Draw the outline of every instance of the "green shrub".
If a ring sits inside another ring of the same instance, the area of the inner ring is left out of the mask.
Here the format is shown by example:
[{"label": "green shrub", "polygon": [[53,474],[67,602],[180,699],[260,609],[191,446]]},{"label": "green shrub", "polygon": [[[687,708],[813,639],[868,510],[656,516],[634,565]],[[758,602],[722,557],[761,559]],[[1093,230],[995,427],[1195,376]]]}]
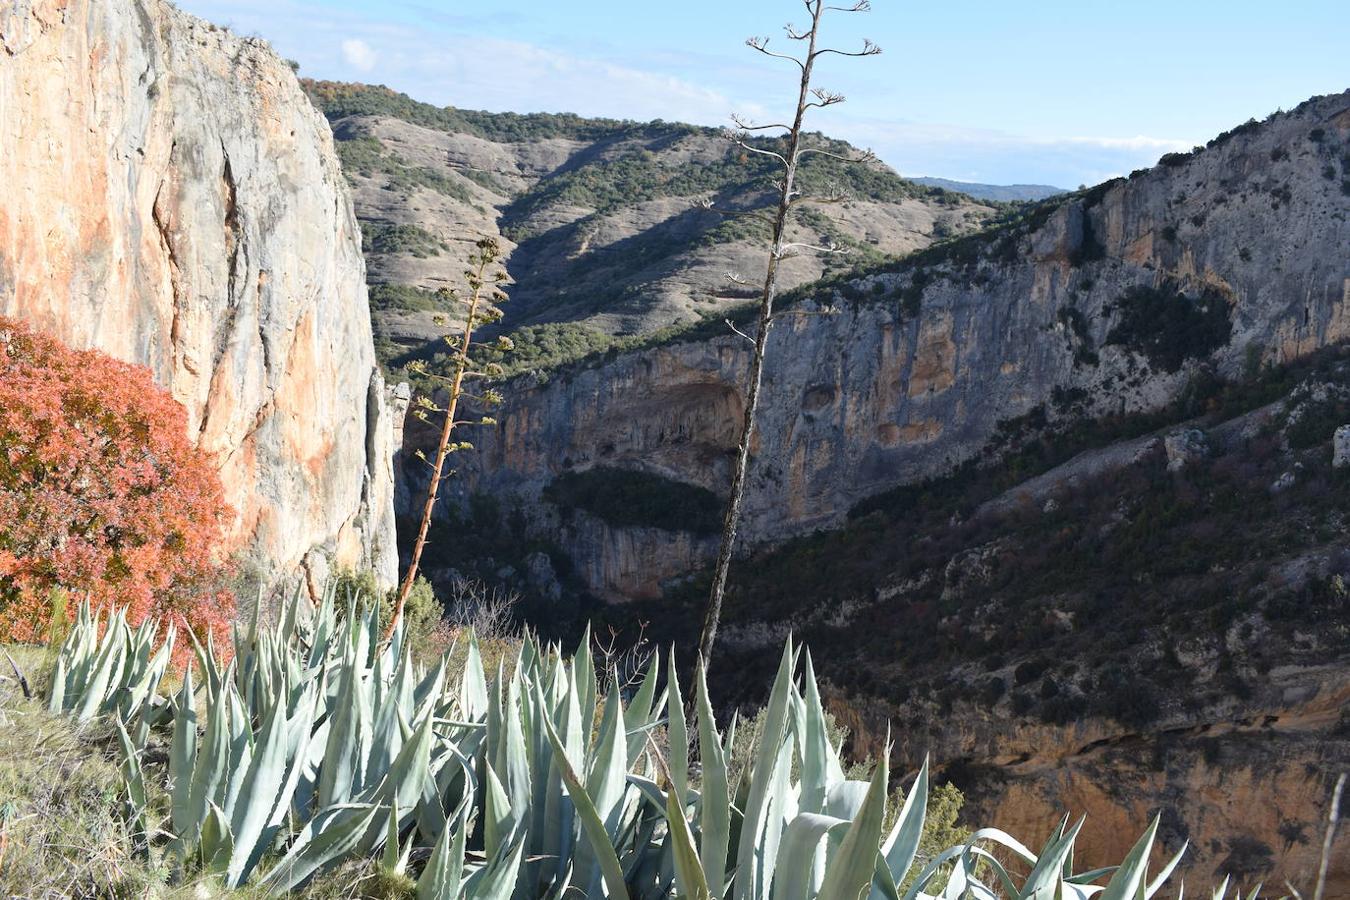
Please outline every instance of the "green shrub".
[{"label": "green shrub", "polygon": [[[429,582],[419,575],[404,605],[404,627],[409,645],[415,657],[420,661],[431,662],[446,649],[449,641],[449,627],[445,621],[445,610]],[[337,595],[340,602],[345,602],[348,596],[353,598],[359,611],[377,609],[380,628],[387,626],[394,609],[398,589],[380,590],[371,571],[363,570],[358,573],[347,571],[340,572],[335,578]]]},{"label": "green shrub", "polygon": [[428,312],[445,312],[448,305],[445,300],[438,292],[415,286],[399,284],[370,284],[368,293],[371,310],[384,311]]},{"label": "green shrub", "polygon": [[335,144],[343,170],[349,179],[354,175],[383,179],[385,188],[407,195],[418,189],[425,188],[467,203],[473,202],[473,196],[466,187],[454,179],[432,168],[411,166],[395,154],[386,150],[377,137],[366,135],[336,140]]},{"label": "green shrub", "polygon": [[[509,142],[558,138],[581,140],[596,140],[630,131],[639,131],[665,124],[656,122],[647,125],[626,121],[584,118],[573,114],[543,114],[494,113],[437,106],[417,101],[381,85],[305,80],[301,81],[314,104],[331,120],[354,116],[388,116],[421,126],[451,133],[467,133],[500,142]],[[683,128],[694,130],[692,126],[667,125],[668,130]]]},{"label": "green shrub", "polygon": [[1188,359],[1204,358],[1229,342],[1232,328],[1229,305],[1223,296],[1208,290],[1195,297],[1185,294],[1172,285],[1166,284],[1158,287],[1138,286],[1129,289],[1111,306],[1120,317],[1107,336],[1106,344],[1122,346],[1146,357],[1153,366],[1166,372],[1177,372]]},{"label": "green shrub", "polygon": [[498,363],[506,377],[529,370],[546,370],[575,361],[608,348],[616,341],[614,337],[584,324],[573,322],[561,322],[522,326],[508,333],[513,345],[511,351],[505,352],[486,346],[476,354],[476,359],[482,363]]},{"label": "green shrub", "polygon": [[449,246],[422,227],[411,224],[400,224],[396,225],[368,222],[361,222],[363,252],[385,254],[406,253],[418,258],[426,258],[440,255]]}]

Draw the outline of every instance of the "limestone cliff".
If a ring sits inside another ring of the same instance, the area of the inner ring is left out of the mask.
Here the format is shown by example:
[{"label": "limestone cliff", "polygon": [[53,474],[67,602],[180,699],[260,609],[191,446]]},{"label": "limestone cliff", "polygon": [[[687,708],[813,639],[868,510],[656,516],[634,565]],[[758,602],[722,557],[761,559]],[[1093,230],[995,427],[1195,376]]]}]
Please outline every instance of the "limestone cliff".
[{"label": "limestone cliff", "polygon": [[146,366],[187,407],[192,437],[217,460],[235,513],[230,534],[262,579],[301,567],[316,580],[330,565],[373,565],[385,581],[394,579],[396,562],[392,518],[391,427],[374,358],[359,233],[327,124],[305,98],[290,67],[258,39],[245,39],[181,13],[164,0],[17,0],[0,8],[0,290],[0,313],[18,316],[78,347],[92,347]]},{"label": "limestone cliff", "polygon": [[[935,247],[815,292],[774,327],[742,531],[751,546],[837,525],[857,503],[886,489],[939,475],[996,449],[1003,431],[1023,417],[1065,420],[1157,408],[1178,395],[1201,363],[1232,376],[1259,362],[1293,359],[1350,336],[1350,160],[1350,95],[1340,93],[1241,128],[1193,154],[1172,156],[1153,169],[1042,205],[1020,221]],[[750,348],[743,339],[726,333],[710,339],[678,342],[553,373],[546,382],[520,378],[509,384],[498,428],[475,437],[479,452],[460,461],[460,496],[480,490],[530,510],[535,534],[545,534],[570,555],[592,591],[614,599],[646,592],[629,574],[644,570],[649,583],[689,570],[689,542],[640,540],[599,539],[591,527],[573,528],[537,499],[558,474],[603,465],[638,469],[724,492]],[[618,552],[624,545],[642,553],[640,560]]]}]

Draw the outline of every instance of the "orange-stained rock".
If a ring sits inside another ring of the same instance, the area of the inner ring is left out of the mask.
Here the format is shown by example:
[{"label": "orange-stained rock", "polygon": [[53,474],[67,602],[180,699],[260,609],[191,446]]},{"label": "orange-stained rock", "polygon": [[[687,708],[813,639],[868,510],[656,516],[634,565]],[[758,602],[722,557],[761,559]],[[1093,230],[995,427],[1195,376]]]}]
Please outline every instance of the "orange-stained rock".
[{"label": "orange-stained rock", "polygon": [[326,123],[305,98],[290,67],[258,39],[244,39],[180,12],[163,0],[16,0],[0,9],[0,295],[0,313],[17,316],[79,348],[92,347],[147,366],[187,409],[191,436],[217,459],[235,515],[230,539],[264,582],[297,569],[373,565],[385,581],[393,579],[391,432],[374,357],[358,231]]}]

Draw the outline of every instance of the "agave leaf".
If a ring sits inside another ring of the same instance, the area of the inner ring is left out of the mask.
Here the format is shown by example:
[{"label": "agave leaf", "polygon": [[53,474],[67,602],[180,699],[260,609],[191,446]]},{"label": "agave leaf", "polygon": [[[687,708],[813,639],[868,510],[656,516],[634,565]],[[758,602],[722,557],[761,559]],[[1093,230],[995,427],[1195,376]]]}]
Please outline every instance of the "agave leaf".
[{"label": "agave leaf", "polygon": [[824,813],[831,816],[851,821],[862,808],[870,788],[870,781],[849,779],[839,782],[831,786],[827,792]]},{"label": "agave leaf", "polygon": [[100,711],[110,691],[115,689],[117,673],[121,668],[127,643],[123,636],[125,626],[120,613],[113,617],[105,633],[103,644],[93,666],[88,685],[84,689],[76,714],[77,721],[86,722]]},{"label": "agave leaf", "polygon": [[381,809],[380,805],[356,803],[328,807],[315,816],[305,827],[281,861],[259,882],[268,889],[269,896],[280,896],[306,881],[314,875],[336,864],[360,846]]},{"label": "agave leaf", "polygon": [[217,702],[207,704],[207,726],[193,771],[186,816],[187,829],[179,833],[185,844],[185,848],[193,846],[197,841],[197,836],[210,812],[220,787],[226,777],[229,760],[229,720],[230,716],[228,695],[221,693]]},{"label": "agave leaf", "polygon": [[349,656],[341,665],[336,698],[336,709],[331,712],[326,744],[322,758],[323,764],[319,772],[318,799],[320,808],[348,802],[360,785],[359,735],[363,696],[360,690],[361,679],[357,668]]},{"label": "agave leaf", "polygon": [[582,722],[588,731],[590,723],[594,721],[594,715],[597,704],[597,686],[594,659],[590,648],[591,634],[589,623],[584,630],[573,660],[573,670]]},{"label": "agave leaf", "polygon": [[766,710],[761,740],[752,766],[737,855],[737,876],[734,886],[735,900],[760,900],[768,896],[769,885],[763,875],[765,846],[762,837],[765,827],[766,812],[770,799],[769,790],[778,768],[779,749],[784,737],[791,692],[794,654],[790,637],[785,646]]},{"label": "agave leaf", "polygon": [[967,849],[967,844],[959,844],[945,849],[932,859],[928,863],[921,871],[914,882],[907,890],[902,900],[916,900],[916,898],[930,896],[921,893],[931,880],[944,866],[954,860],[958,861]]},{"label": "agave leaf", "polygon": [[484,836],[484,851],[489,857],[494,856],[512,841],[513,835],[512,818],[510,802],[506,792],[490,763],[485,763],[484,808],[483,814]]},{"label": "agave leaf", "polygon": [[[881,847],[887,870],[895,884],[902,884],[916,856],[926,816],[929,762],[926,756],[919,772],[905,800],[897,821]],[[881,900],[877,895],[879,885],[874,887],[873,900]]]},{"label": "agave leaf", "polygon": [[[433,729],[434,719],[428,715],[412,733],[389,768],[388,772],[380,783],[363,792],[361,799],[379,804],[396,803],[403,809],[412,809],[421,797],[424,783],[429,773],[431,748],[435,738]],[[402,715],[397,718],[402,722]]]},{"label": "agave leaf", "polygon": [[[711,897],[702,863],[694,847],[692,833],[683,809],[683,795],[673,786],[667,794],[665,814],[667,819],[673,852],[674,874],[679,896],[691,900],[707,900]],[[672,684],[674,670],[672,666]]]},{"label": "agave leaf", "polygon": [[[624,718],[624,726],[627,737],[627,765],[631,766],[642,751],[646,743],[646,730],[651,720],[660,668],[660,657],[656,654],[652,654],[642,681],[637,692],[633,696],[625,711]],[[616,696],[618,691],[611,691],[609,696]]]},{"label": "agave leaf", "polygon": [[272,706],[246,771],[240,780],[239,794],[232,811],[230,825],[234,846],[226,874],[227,885],[234,886],[242,884],[266,848],[262,840],[276,808],[289,804],[289,797],[280,797],[283,787],[288,783],[286,759],[287,741],[284,703],[276,702]]},{"label": "agave leaf", "polygon": [[627,746],[621,731],[623,708],[617,692],[613,692],[605,699],[604,713],[596,747],[586,781],[586,790],[606,828],[611,840],[616,839],[626,781],[627,761]]},{"label": "agave leaf", "polygon": [[824,812],[827,793],[832,786],[844,780],[843,772],[835,749],[829,741],[826,719],[816,681],[811,655],[808,650],[805,654],[804,675],[805,693],[802,715],[801,739],[802,743],[801,810],[811,812]]},{"label": "agave leaf", "polygon": [[[996,856],[973,844],[968,844],[960,860],[960,864],[964,873],[969,873],[975,871],[981,866],[993,871],[998,878],[1006,896],[1015,896],[1018,892],[1015,882],[1002,863]],[[979,889],[988,890],[985,886],[977,882],[973,882]]]},{"label": "agave leaf", "polygon": [[779,846],[787,823],[797,816],[796,795],[790,778],[796,743],[784,736],[769,779],[768,800],[754,863],[763,895],[768,898],[778,859]]},{"label": "agave leaf", "polygon": [[505,852],[491,859],[484,867],[473,874],[466,885],[466,897],[475,900],[510,900],[516,887],[524,845],[523,838]]},{"label": "agave leaf", "polygon": [[1075,874],[1065,879],[1065,884],[1086,886],[1090,884],[1103,876],[1112,874],[1120,867],[1116,866],[1106,866]]},{"label": "agave leaf", "polygon": [[669,766],[672,785],[682,810],[688,801],[689,789],[689,737],[683,698],[680,690],[673,645],[670,650],[668,668],[668,685],[666,707],[667,730],[669,749]]},{"label": "agave leaf", "polygon": [[726,885],[726,863],[730,843],[731,805],[729,796],[727,764],[723,747],[719,740],[706,682],[706,669],[700,662],[696,677],[696,699],[698,716],[699,752],[703,764],[702,799],[699,808],[700,823],[699,852],[710,894],[714,897],[722,898]]},{"label": "agave leaf", "polygon": [[198,821],[192,815],[191,792],[194,765],[197,757],[197,716],[193,703],[192,666],[188,666],[184,673],[183,683],[174,706],[174,724],[169,757],[169,773],[172,784],[171,797],[171,823],[175,833],[182,835],[191,832]]},{"label": "agave leaf", "polygon": [[461,824],[453,829],[448,825],[441,833],[435,844],[431,855],[417,883],[416,900],[459,900],[463,873],[467,829]]},{"label": "agave leaf", "polygon": [[628,900],[629,895],[623,877],[623,873],[604,823],[580,779],[567,758],[562,744],[551,723],[546,718],[544,722],[563,781],[581,819],[583,831],[599,864],[605,882],[606,896],[612,900]]},{"label": "agave leaf", "polygon": [[1099,900],[1133,900],[1145,890],[1148,859],[1160,820],[1156,815],[1147,829],[1134,845],[1099,896]]},{"label": "agave leaf", "polygon": [[[128,715],[151,699],[167,668],[175,637],[175,629],[169,628],[165,641],[156,652],[152,660],[138,667],[140,671],[133,678],[129,679],[121,705],[123,712]],[[149,643],[137,650],[138,660],[148,654]]]},{"label": "agave leaf", "polygon": [[847,829],[850,825],[847,820],[812,812],[801,812],[789,822],[779,848],[773,890],[773,900],[807,900],[815,896],[817,887],[812,873],[820,844],[827,835]]},{"label": "agave leaf", "polygon": [[519,666],[507,683],[506,700],[503,709],[504,720],[502,749],[503,753],[499,767],[510,802],[513,822],[517,824],[525,822],[529,813],[531,782],[529,767],[529,755],[521,722],[521,671]]},{"label": "agave leaf", "polygon": [[466,664],[460,687],[461,706],[467,719],[474,720],[488,711],[489,703],[487,683],[481,657],[480,646],[476,635],[471,629],[469,637]]},{"label": "agave leaf", "polygon": [[128,804],[137,834],[142,835],[146,833],[145,815],[147,806],[147,797],[143,770],[141,766],[139,755],[134,747],[123,723],[120,718],[115,720],[122,756],[122,770],[128,797]]},{"label": "agave leaf", "polygon": [[1071,851],[1077,835],[1085,822],[1081,818],[1072,828],[1058,837],[1053,837],[1039,856],[1023,887],[1019,900],[1055,900],[1059,894],[1064,861]]},{"label": "agave leaf", "polygon": [[1149,900],[1163,885],[1171,875],[1178,865],[1189,847],[1189,841],[1185,841],[1177,853],[1148,885],[1144,892],[1144,900]]},{"label": "agave leaf", "polygon": [[212,802],[202,825],[200,845],[202,866],[205,871],[217,874],[225,872],[233,850],[233,842],[228,823],[219,807]]},{"label": "agave leaf", "polygon": [[228,705],[230,713],[228,720],[230,737],[225,783],[215,798],[226,816],[232,821],[235,807],[240,792],[244,786],[244,777],[248,770],[253,756],[253,735],[251,722],[243,699],[232,681],[227,685],[222,693],[231,699]]},{"label": "agave leaf", "polygon": [[308,763],[311,743],[322,736],[322,730],[312,727],[317,700],[317,688],[306,689],[292,721],[288,724],[287,755],[291,758],[286,778],[277,797],[269,818],[267,827],[258,843],[259,847],[265,848],[282,825],[294,801]]},{"label": "agave leaf", "polygon": [[383,871],[397,874],[400,870],[400,815],[397,800],[390,805],[390,812],[386,825],[386,830],[380,865]]},{"label": "agave leaf", "polygon": [[64,648],[62,654],[58,656],[55,669],[49,689],[48,711],[52,713],[58,713],[65,710],[65,697],[68,678]]},{"label": "agave leaf", "polygon": [[888,772],[889,740],[875,771],[864,803],[849,827],[837,851],[831,857],[826,867],[824,880],[817,900],[855,900],[865,894],[872,880],[876,863],[876,855],[884,825]]}]

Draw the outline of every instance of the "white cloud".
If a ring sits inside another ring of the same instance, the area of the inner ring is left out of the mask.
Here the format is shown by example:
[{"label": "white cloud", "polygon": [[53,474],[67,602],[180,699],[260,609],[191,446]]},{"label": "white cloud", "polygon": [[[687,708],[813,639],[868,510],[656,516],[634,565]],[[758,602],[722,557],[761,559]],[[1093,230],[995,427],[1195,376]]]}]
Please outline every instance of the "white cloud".
[{"label": "white cloud", "polygon": [[[720,57],[687,58],[658,53],[646,57],[595,55],[474,33],[474,22],[427,15],[424,28],[376,18],[361,11],[304,0],[181,0],[188,9],[243,30],[265,33],[282,55],[299,60],[303,75],[320,78],[377,80],[424,102],[475,109],[523,112],[573,112],[587,116],[645,120],[656,118],[712,125],[727,124],[733,111],[760,122],[778,119],[753,98],[773,96],[740,60],[719,66]],[[928,175],[991,183],[1046,183],[1068,188],[1098,182],[1156,162],[1163,153],[1190,148],[1194,141],[1151,136],[1037,136],[940,123],[896,122],[875,104],[854,113],[851,105],[812,121],[811,127],[875,150],[882,159],[905,175]]]},{"label": "white cloud", "polygon": [[346,39],[341,42],[341,54],[344,62],[362,72],[369,72],[374,69],[379,55],[366,41],[359,39]]}]

